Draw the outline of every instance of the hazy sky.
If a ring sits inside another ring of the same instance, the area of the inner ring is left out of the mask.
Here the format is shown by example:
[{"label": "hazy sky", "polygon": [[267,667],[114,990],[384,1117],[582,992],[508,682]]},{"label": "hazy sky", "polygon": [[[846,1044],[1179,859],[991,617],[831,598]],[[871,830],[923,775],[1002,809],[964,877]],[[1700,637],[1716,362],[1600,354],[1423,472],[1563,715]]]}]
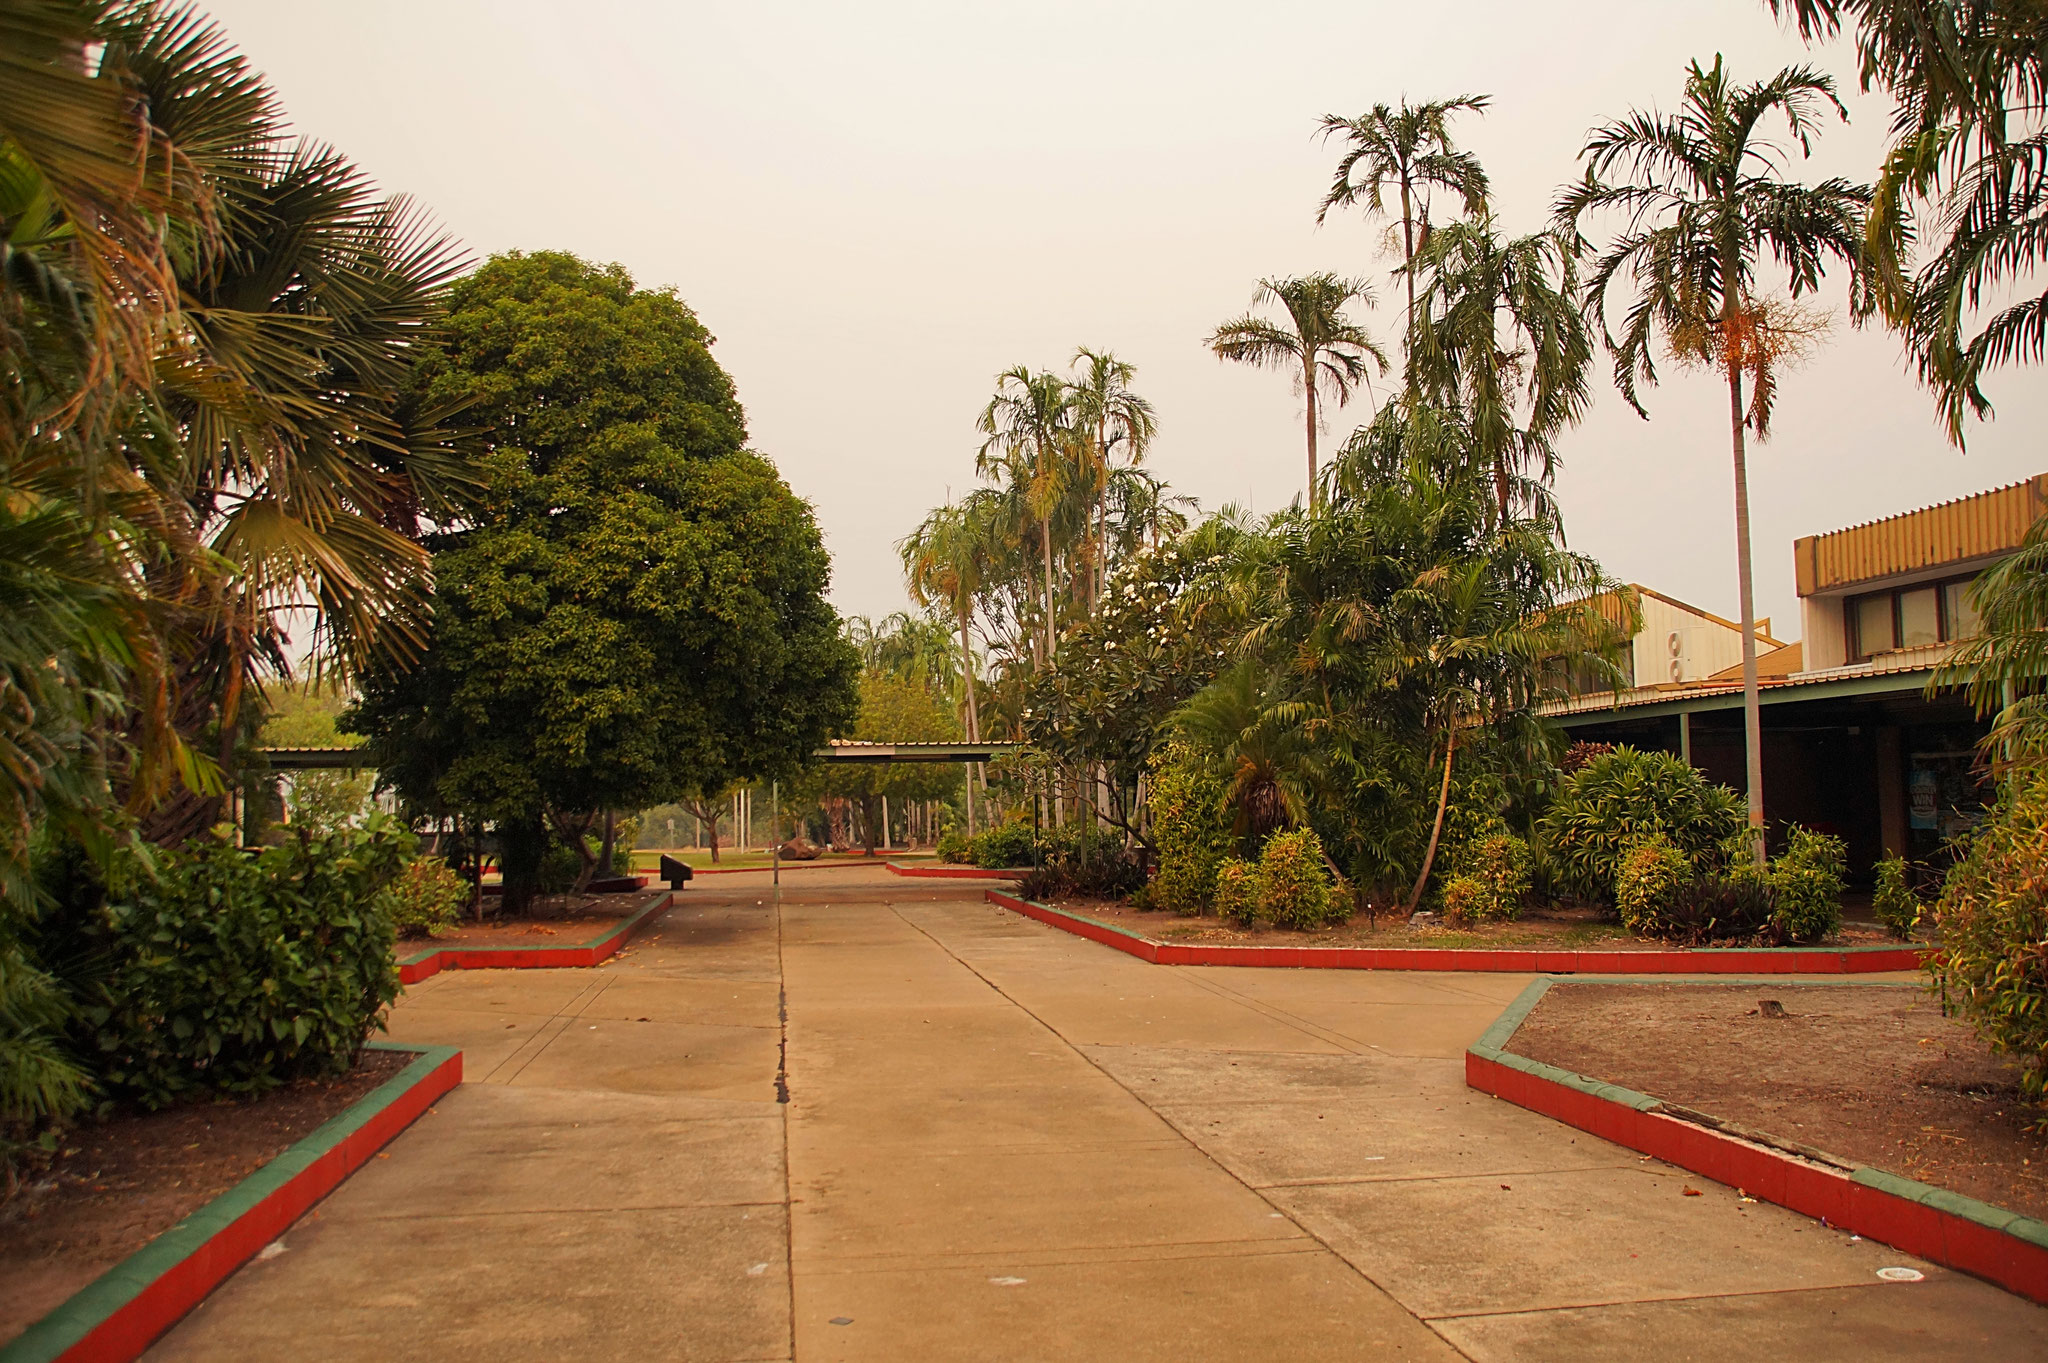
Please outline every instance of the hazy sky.
[{"label": "hazy sky", "polygon": [[[720,339],[715,353],[737,380],[754,442],[815,507],[835,560],[834,597],[843,611],[881,614],[905,604],[894,545],[931,506],[973,484],[974,419],[1002,368],[1063,366],[1079,344],[1131,359],[1161,418],[1152,463],[1180,492],[1272,510],[1300,493],[1305,475],[1300,402],[1281,375],[1220,365],[1200,343],[1217,322],[1244,310],[1259,276],[1331,269],[1378,278],[1383,302],[1369,323],[1391,341],[1400,313],[1373,226],[1354,215],[1313,223],[1337,153],[1312,136],[1323,113],[1359,114],[1376,102],[1488,93],[1494,108],[1458,130],[1493,175],[1499,214],[1517,232],[1540,226],[1591,125],[1629,110],[1677,103],[1686,61],[1723,52],[1743,80],[1809,59],[1843,78],[1853,124],[1830,127],[1802,175],[1871,177],[1888,108],[1856,93],[1847,45],[1809,52],[1754,0],[1528,0],[1431,4],[795,3],[733,5],[486,0],[215,0],[210,11],[275,83],[300,130],[336,143],[390,189],[415,195],[476,253],[552,247],[626,265],[643,285],[675,285]],[[1759,609],[1796,634],[1790,540],[2048,471],[2043,370],[2019,371],[1994,386],[1999,420],[1973,433],[1967,455],[1948,447],[1890,335],[1841,327],[1803,371],[1785,380],[1773,438],[1751,460]],[[1725,391],[1710,377],[1670,372],[1642,422],[1613,393],[1605,375],[1592,416],[1562,439],[1559,491],[1571,540],[1616,574],[1730,615],[1736,599]],[[1331,416],[1329,448],[1368,414],[1363,400]]]}]

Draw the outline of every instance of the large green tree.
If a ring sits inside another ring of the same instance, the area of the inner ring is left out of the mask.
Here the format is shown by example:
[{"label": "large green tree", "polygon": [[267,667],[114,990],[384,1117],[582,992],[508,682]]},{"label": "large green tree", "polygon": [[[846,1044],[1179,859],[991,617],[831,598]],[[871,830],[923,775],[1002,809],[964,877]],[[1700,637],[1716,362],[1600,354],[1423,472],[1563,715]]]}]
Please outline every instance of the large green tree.
[{"label": "large green tree", "polygon": [[625,271],[554,252],[497,256],[454,289],[445,351],[424,362],[416,386],[423,402],[454,406],[487,435],[489,486],[475,527],[436,540],[433,642],[421,666],[369,676],[355,727],[371,734],[383,770],[414,805],[491,820],[504,840],[508,904],[527,892],[547,826],[581,852],[592,817],[791,772],[854,718],[856,658],[824,596],[830,564],[811,514],[764,458],[746,449],[743,416],[731,380],[711,355],[712,336],[672,290],[639,290]]}]

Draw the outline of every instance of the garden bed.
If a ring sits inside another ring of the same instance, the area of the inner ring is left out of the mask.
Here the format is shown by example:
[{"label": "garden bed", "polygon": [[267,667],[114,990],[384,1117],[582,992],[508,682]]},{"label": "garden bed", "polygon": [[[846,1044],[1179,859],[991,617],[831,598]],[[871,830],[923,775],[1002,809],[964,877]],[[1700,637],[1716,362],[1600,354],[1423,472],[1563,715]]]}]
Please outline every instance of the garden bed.
[{"label": "garden bed", "polygon": [[484,921],[480,924],[471,909],[453,926],[430,938],[407,939],[399,944],[400,956],[431,947],[521,947],[585,944],[613,928],[645,905],[649,891],[639,888],[620,892],[547,897],[534,903],[528,914],[509,919],[495,912],[495,897],[486,897]]},{"label": "garden bed", "polygon": [[51,1170],[31,1179],[0,1211],[0,1347],[116,1265],[227,1191],[404,1069],[414,1051],[364,1050],[354,1071],[340,1079],[304,1081],[248,1100],[195,1103],[155,1113],[124,1114],[73,1130]]},{"label": "garden bed", "polygon": [[477,925],[473,921],[449,930],[441,937],[400,943],[398,961],[400,983],[415,984],[447,968],[566,968],[595,966],[617,953],[630,938],[673,903],[674,891],[660,890],[583,898],[617,903],[566,907],[559,916],[515,919]]},{"label": "garden bed", "polygon": [[[1917,986],[1560,982],[1552,985],[1514,1034],[1508,1051],[1826,1153],[1850,1165],[1871,1166],[2040,1220],[2048,1220],[2048,1139],[2032,1131],[2019,1101],[2015,1069],[1960,1022],[1942,1017],[1935,999]],[[1785,1017],[1766,1017],[1762,999],[1781,1004]]]},{"label": "garden bed", "polygon": [[[1672,951],[1672,944],[1632,934],[1617,923],[1604,921],[1594,908],[1551,906],[1528,909],[1515,921],[1456,927],[1445,925],[1410,926],[1404,913],[1381,914],[1376,921],[1360,915],[1345,923],[1315,930],[1297,930],[1209,917],[1185,917],[1164,911],[1137,909],[1126,903],[1079,898],[1059,898],[1052,905],[1161,942],[1273,947],[1348,946],[1391,948],[1488,949],[1504,948],[1662,952]],[[1874,923],[1845,921],[1837,932],[1816,945],[1825,948],[1896,946],[1895,938]]]}]

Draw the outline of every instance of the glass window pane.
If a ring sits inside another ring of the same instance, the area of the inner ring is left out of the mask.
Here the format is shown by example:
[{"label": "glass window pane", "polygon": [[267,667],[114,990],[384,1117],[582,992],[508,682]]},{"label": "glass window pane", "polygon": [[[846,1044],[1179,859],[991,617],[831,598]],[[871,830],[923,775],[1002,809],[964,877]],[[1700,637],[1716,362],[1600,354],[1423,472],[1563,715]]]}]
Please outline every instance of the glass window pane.
[{"label": "glass window pane", "polygon": [[1948,630],[1947,638],[1954,640],[1974,639],[1981,631],[1981,621],[1970,599],[1971,581],[1948,583],[1945,588]]},{"label": "glass window pane", "polygon": [[1940,643],[1938,612],[1938,590],[1932,586],[1899,593],[1900,648],[1914,648]]},{"label": "glass window pane", "polygon": [[1866,657],[1895,648],[1893,637],[1892,598],[1887,594],[1863,598],[1855,603],[1857,644],[1859,656]]}]

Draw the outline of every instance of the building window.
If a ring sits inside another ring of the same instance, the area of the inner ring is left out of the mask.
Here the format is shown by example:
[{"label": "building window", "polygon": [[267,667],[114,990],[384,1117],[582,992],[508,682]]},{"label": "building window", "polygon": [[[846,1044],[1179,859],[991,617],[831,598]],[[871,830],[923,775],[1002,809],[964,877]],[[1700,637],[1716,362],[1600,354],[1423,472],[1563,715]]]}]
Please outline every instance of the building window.
[{"label": "building window", "polygon": [[1861,662],[1887,652],[1924,647],[1975,637],[1981,624],[1968,598],[1973,576],[1919,585],[1848,598],[1846,616],[1850,631],[1850,662]]}]

